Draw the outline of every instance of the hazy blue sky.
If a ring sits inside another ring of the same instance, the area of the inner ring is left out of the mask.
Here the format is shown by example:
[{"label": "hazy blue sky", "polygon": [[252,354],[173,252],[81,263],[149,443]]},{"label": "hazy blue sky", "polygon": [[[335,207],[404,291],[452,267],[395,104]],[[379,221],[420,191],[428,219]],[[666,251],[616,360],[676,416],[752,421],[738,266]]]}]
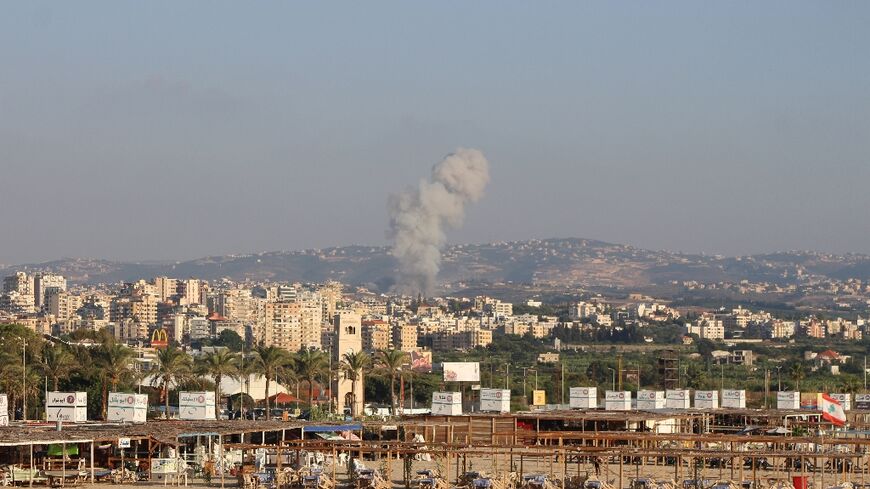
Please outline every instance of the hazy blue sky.
[{"label": "hazy blue sky", "polygon": [[432,165],[457,146],[480,148],[490,159],[492,178],[486,197],[470,209],[465,228],[449,235],[452,242],[579,236],[660,249],[738,254],[784,249],[870,252],[870,2],[516,2],[500,1],[446,2],[2,2],[0,16],[0,264],[78,256],[124,259],[162,259],[360,243],[385,244],[387,195],[427,175]]}]

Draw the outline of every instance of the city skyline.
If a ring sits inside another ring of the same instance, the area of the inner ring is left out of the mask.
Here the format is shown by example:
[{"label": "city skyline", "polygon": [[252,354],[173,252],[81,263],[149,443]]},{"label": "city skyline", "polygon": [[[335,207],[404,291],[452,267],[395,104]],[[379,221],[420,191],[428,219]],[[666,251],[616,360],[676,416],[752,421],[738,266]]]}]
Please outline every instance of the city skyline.
[{"label": "city skyline", "polygon": [[459,147],[480,148],[490,162],[491,179],[485,197],[468,210],[464,226],[447,234],[449,244],[576,236],[651,249],[734,256],[791,249],[870,253],[870,228],[866,224],[870,110],[870,66],[863,61],[870,7],[862,2],[827,5],[811,3],[625,5],[557,3],[545,7],[514,2],[462,4],[286,5],[237,9],[231,3],[151,3],[99,2],[73,5],[23,1],[7,5],[0,20],[0,149],[0,221],[11,236],[0,249],[0,263],[15,265],[77,256],[118,260],[183,260],[206,256],[341,246],[352,243],[387,245],[388,198],[417,183],[436,162]]}]

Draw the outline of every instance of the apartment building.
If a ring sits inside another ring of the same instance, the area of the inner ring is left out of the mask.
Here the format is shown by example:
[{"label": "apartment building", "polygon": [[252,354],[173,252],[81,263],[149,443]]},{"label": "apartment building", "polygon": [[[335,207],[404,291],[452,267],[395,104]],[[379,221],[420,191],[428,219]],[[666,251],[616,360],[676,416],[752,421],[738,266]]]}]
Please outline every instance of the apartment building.
[{"label": "apartment building", "polygon": [[58,321],[66,321],[74,318],[78,318],[78,309],[82,307],[84,299],[80,296],[71,294],[57,287],[52,287],[46,294],[47,301],[45,305],[47,314],[51,315]]},{"label": "apartment building", "polygon": [[416,350],[418,347],[418,337],[417,326],[412,324],[396,324],[392,326],[392,347],[401,351],[410,352]]},{"label": "apartment building", "polygon": [[35,306],[37,310],[41,309],[45,304],[49,293],[55,290],[67,291],[67,281],[62,275],[47,273],[36,273],[33,279],[33,289]]},{"label": "apartment building", "polygon": [[386,350],[391,348],[392,333],[391,328],[388,322],[381,320],[366,320],[361,322],[362,328],[362,346],[365,351],[371,352],[375,352],[379,350]]}]

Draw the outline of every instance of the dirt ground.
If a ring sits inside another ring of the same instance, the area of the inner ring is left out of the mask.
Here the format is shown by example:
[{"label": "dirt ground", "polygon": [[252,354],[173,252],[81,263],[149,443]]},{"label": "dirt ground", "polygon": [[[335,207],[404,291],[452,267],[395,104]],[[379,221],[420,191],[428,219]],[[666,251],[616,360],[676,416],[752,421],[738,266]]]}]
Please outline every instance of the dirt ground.
[{"label": "dirt ground", "polygon": [[[411,468],[412,479],[416,471],[427,469],[435,471],[448,479],[452,488],[458,474],[468,471],[477,471],[489,476],[501,474],[508,471],[519,472],[521,467],[523,475],[542,474],[552,479],[579,476],[587,477],[596,475],[592,463],[582,462],[565,463],[552,457],[514,457],[513,465],[508,457],[466,457],[464,462],[461,456],[452,458],[449,468],[444,457],[433,457],[431,461],[413,460]],[[694,469],[685,464],[678,475],[673,465],[623,465],[621,483],[618,463],[601,463],[599,479],[610,483],[614,489],[628,489],[632,479],[639,477],[665,481],[683,480],[694,479]],[[854,473],[833,473],[829,470],[803,474],[808,478],[808,489],[827,489],[835,487],[846,480],[860,486],[870,481],[870,474]],[[791,477],[801,475],[801,471],[765,470],[758,469],[755,473],[749,468],[743,468],[742,481],[757,481],[756,486],[762,488],[776,487],[787,489],[792,481]],[[394,458],[389,463],[385,457],[379,460],[366,460],[365,465],[369,468],[391,473],[394,489],[404,488],[402,461]],[[728,480],[738,481],[742,478],[739,466],[734,468],[733,477],[731,468],[706,468],[698,469],[697,477],[710,483]],[[189,480],[188,486],[200,488],[238,487],[235,477],[226,476],[222,484],[219,475],[209,484],[200,479]],[[339,464],[335,470],[338,487],[350,488],[350,477],[346,466]],[[152,482],[138,482],[132,485],[139,487],[164,487],[164,483]],[[109,483],[76,485],[88,489],[105,488]],[[325,473],[332,474],[332,466],[328,464],[323,468]],[[676,488],[682,489],[682,482]]]}]

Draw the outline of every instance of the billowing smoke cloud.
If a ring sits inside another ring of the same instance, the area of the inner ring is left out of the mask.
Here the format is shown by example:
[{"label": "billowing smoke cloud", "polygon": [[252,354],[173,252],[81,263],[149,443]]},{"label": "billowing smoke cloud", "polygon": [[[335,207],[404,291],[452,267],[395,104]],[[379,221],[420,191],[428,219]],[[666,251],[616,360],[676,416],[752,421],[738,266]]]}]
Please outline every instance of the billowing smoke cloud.
[{"label": "billowing smoke cloud", "polygon": [[434,289],[441,262],[441,250],[446,241],[445,229],[460,227],[464,219],[466,205],[480,199],[489,180],[488,162],[480,150],[460,148],[434,166],[429,181],[421,180],[417,188],[411,188],[400,194],[391,196],[389,200],[390,236],[393,242],[393,254],[399,262],[399,275],[396,286],[398,292],[410,294],[420,293],[430,295]]}]

